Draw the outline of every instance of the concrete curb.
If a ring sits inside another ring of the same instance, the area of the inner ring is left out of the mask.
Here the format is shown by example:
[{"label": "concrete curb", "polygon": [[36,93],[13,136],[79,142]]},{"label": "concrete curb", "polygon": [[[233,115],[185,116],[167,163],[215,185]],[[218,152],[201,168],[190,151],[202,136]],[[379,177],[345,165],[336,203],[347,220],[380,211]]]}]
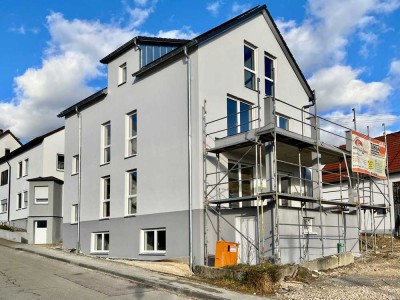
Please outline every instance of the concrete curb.
[{"label": "concrete curb", "polygon": [[96,271],[100,271],[104,273],[127,279],[149,286],[155,287],[187,296],[199,299],[208,299],[223,300],[229,298],[220,297],[210,294],[179,287],[173,286],[167,284],[146,279],[145,278],[121,273],[109,270],[105,268],[94,266],[90,264],[81,263],[71,260],[64,258],[58,257],[43,253],[40,253],[33,250],[19,247],[14,247],[6,245],[0,245],[0,246],[22,251],[55,260],[81,267],[82,267]]}]

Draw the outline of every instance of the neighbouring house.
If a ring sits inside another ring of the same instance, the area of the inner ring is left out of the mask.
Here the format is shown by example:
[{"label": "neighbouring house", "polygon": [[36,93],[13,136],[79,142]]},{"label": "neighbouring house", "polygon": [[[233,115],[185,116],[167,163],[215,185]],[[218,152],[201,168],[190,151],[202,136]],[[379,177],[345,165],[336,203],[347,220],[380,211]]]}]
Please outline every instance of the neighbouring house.
[{"label": "neighbouring house", "polygon": [[0,172],[1,176],[0,193],[0,222],[25,230],[28,234],[28,243],[43,244],[61,242],[62,206],[62,201],[64,170],[64,126],[41,136],[37,137],[23,145],[12,148],[17,143],[8,141],[4,146],[0,136],[0,151],[3,147],[11,150],[6,152],[0,158]]},{"label": "neighbouring house", "polygon": [[150,260],[182,258],[192,264],[211,264],[215,257],[215,243],[220,240],[239,243],[239,262],[254,264],[262,260],[281,262],[298,262],[336,253],[339,244],[347,251],[358,251],[357,217],[347,208],[352,205],[322,199],[322,166],[350,153],[331,145],[320,136],[319,118],[312,114],[318,102],[265,5],[256,7],[190,40],[169,39],[137,36],[102,59],[108,70],[108,86],[61,112],[58,117],[65,117],[65,182],[63,208],[63,240],[65,248],[77,248],[81,252],[95,255]]},{"label": "neighbouring house", "polygon": [[[361,205],[367,204],[370,207],[361,211],[359,223],[360,231],[369,235],[374,234],[390,234],[394,233],[399,236],[400,230],[400,132],[395,132],[389,134],[376,137],[373,139],[386,143],[387,155],[387,163],[386,170],[387,178],[382,179],[362,174],[358,175],[359,189],[354,188],[350,188],[350,184],[356,187],[357,179],[356,174],[351,172],[351,160],[347,161],[348,168],[344,160],[334,163],[327,164],[323,170],[323,183],[324,197],[328,199],[332,199],[345,202],[352,201],[356,202],[358,198]],[[346,148],[350,150],[352,146],[349,145],[345,146],[341,146],[342,150]]]}]

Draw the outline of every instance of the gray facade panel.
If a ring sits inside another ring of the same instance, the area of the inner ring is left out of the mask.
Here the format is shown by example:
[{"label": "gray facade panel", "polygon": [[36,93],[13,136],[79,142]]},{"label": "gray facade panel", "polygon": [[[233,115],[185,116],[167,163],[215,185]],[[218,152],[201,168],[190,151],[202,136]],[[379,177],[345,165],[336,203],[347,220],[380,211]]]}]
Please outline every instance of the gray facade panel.
[{"label": "gray facade panel", "polygon": [[[187,261],[189,254],[189,234],[188,211],[182,211],[178,212],[174,212],[141,216],[92,221],[86,221],[81,223],[81,251],[86,254],[96,254],[91,252],[91,247],[92,233],[101,232],[109,232],[110,236],[110,248],[109,253],[104,255],[111,257],[130,258],[144,260],[179,259]],[[158,228],[166,228],[167,249],[165,254],[141,254],[141,230],[146,229],[155,229]],[[63,227],[63,244],[66,249],[76,248],[77,242],[77,225],[72,225],[64,222]],[[195,258],[195,264],[202,264],[202,250],[203,244],[202,239],[197,237],[202,236],[202,228],[194,228],[195,235],[195,239],[193,247],[193,254]],[[193,211],[194,224],[200,225],[203,217],[200,210]]]}]

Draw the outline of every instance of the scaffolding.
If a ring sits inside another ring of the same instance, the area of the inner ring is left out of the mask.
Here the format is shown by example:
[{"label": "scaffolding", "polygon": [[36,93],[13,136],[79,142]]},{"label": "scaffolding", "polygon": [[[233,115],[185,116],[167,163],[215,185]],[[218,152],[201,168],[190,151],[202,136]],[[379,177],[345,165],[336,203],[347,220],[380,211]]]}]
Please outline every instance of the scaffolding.
[{"label": "scaffolding", "polygon": [[[245,241],[246,245],[256,252],[255,264],[269,259],[279,264],[282,260],[281,253],[292,253],[298,251],[297,261],[303,262],[319,256],[325,256],[333,253],[333,243],[338,242],[334,252],[339,251],[339,245],[343,246],[343,251],[359,252],[359,248],[366,255],[370,249],[376,251],[376,237],[383,221],[386,225],[386,217],[377,222],[377,215],[390,215],[389,231],[384,224],[384,233],[390,233],[393,247],[392,219],[391,215],[392,203],[389,192],[389,178],[382,180],[351,172],[351,152],[341,145],[348,145],[349,138],[348,133],[351,129],[317,115],[316,103],[313,114],[309,110],[311,104],[300,108],[271,96],[263,99],[248,109],[212,120],[207,120],[207,102],[203,107],[203,157],[204,223],[204,242],[205,264],[209,264],[209,254],[211,231],[215,232],[213,239],[219,240],[225,238],[221,232],[222,221]],[[256,220],[256,238],[252,239],[233,222],[231,215],[236,216],[246,209],[254,209]],[[297,223],[289,222],[283,218],[289,211],[291,215],[297,214]],[[351,225],[351,221],[354,214],[357,223]],[[234,124],[229,124],[232,119],[238,121]],[[290,116],[281,112],[291,111]],[[297,247],[292,246],[295,239]],[[317,221],[317,227],[311,221]],[[359,239],[364,236],[361,245]]]}]

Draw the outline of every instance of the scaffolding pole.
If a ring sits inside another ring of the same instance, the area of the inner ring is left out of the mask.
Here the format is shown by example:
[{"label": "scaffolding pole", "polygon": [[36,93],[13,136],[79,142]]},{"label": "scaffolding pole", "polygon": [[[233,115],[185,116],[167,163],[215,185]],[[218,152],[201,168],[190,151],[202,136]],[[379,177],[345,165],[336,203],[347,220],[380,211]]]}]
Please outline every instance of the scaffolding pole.
[{"label": "scaffolding pole", "polygon": [[388,191],[389,205],[389,212],[390,226],[391,246],[391,252],[393,252],[393,246],[394,248],[393,241],[393,237],[392,210],[392,203],[390,195],[391,195],[389,187],[389,176],[390,172],[389,170],[388,153],[387,142],[386,127],[384,122],[382,125],[384,129],[384,134],[386,149],[386,166],[387,174],[386,179]]}]

